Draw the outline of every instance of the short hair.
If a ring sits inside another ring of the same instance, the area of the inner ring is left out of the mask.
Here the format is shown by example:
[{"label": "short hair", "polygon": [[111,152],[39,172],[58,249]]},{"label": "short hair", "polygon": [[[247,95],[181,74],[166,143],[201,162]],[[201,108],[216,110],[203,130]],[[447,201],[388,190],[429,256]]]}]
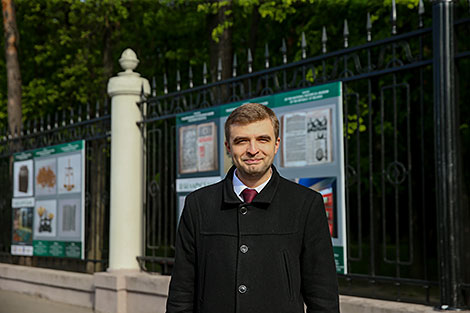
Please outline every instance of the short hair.
[{"label": "short hair", "polygon": [[268,119],[271,121],[274,130],[275,138],[276,140],[279,136],[279,121],[273,110],[264,105],[257,103],[245,103],[234,110],[229,116],[225,123],[225,138],[228,143],[230,139],[230,126],[234,124],[239,124],[244,125],[263,120]]}]

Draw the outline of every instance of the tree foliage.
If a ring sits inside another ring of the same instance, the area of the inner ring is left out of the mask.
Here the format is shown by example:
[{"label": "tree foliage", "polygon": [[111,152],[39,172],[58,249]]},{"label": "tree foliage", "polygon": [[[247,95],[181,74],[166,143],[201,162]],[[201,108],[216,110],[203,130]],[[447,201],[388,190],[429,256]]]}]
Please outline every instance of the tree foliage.
[{"label": "tree foliage", "polygon": [[[374,39],[388,37],[390,33],[390,12],[391,0],[365,2],[361,0],[280,0],[276,1],[258,0],[223,0],[219,1],[185,0],[136,1],[114,0],[16,0],[18,26],[21,38],[19,59],[22,75],[23,119],[29,119],[89,103],[93,105],[105,98],[107,79],[120,70],[117,61],[125,48],[130,47],[135,50],[141,62],[137,70],[148,79],[156,75],[158,93],[162,92],[162,76],[165,72],[169,74],[171,86],[177,69],[181,70],[183,83],[187,81],[188,65],[192,66],[196,85],[201,82],[203,62],[211,64],[213,77],[216,65],[211,59],[211,44],[217,44],[225,30],[230,29],[231,35],[216,49],[223,49],[228,41],[232,46],[230,54],[237,53],[240,68],[245,70],[247,47],[251,48],[254,59],[254,69],[263,68],[264,49],[266,42],[272,51],[271,64],[280,65],[282,56],[278,53],[282,38],[286,39],[289,62],[300,59],[300,33],[305,32],[308,42],[308,55],[312,56],[321,53],[321,30],[324,25],[328,33],[328,51],[342,48],[342,32],[344,19],[348,18],[350,33],[350,45],[365,43],[366,34],[366,16],[369,11],[372,17]],[[418,17],[417,10],[418,0],[398,0],[398,31],[416,29]],[[0,127],[6,125],[6,92],[5,57],[0,57]],[[208,17],[217,15],[223,9],[223,19],[211,24]],[[226,69],[231,63],[231,54],[224,63]],[[430,6],[426,12],[430,16]]]}]

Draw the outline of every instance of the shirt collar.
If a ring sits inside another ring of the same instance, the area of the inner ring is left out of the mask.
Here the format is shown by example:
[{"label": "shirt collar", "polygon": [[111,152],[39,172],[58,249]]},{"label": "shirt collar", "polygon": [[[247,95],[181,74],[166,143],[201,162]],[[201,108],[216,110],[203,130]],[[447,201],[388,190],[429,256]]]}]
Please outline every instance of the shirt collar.
[{"label": "shirt collar", "polygon": [[[271,166],[272,172],[271,178],[261,193],[256,196],[253,200],[252,205],[256,205],[257,207],[267,209],[270,204],[273,200],[277,192],[278,186],[280,182],[281,178],[275,167],[276,166]],[[223,204],[221,208],[223,210],[237,207],[243,205],[243,200],[242,202],[234,192],[233,183],[233,173],[235,169],[235,166],[232,166],[228,172],[223,182]]]},{"label": "shirt collar", "polygon": [[[237,169],[235,169],[233,173],[233,189],[238,198],[243,201],[243,198],[241,194],[243,190],[249,188],[237,177],[236,172],[237,174]],[[251,188],[251,189],[255,189],[259,194],[263,189],[269,182],[272,176],[272,173],[267,180],[263,183],[255,188]]]}]

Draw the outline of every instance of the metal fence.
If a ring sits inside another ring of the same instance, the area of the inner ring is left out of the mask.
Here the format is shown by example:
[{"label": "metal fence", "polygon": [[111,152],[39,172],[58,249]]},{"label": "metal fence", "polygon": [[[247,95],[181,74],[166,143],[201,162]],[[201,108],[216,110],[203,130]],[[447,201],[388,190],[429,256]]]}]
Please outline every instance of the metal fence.
[{"label": "metal fence", "polygon": [[[53,116],[48,116],[35,120],[26,122],[24,128],[14,133],[4,131],[0,138],[0,230],[0,262],[72,271],[91,273],[106,270],[108,261],[109,229],[109,193],[110,153],[110,116],[107,105],[101,106],[98,103],[94,109],[88,105],[85,110],[62,112],[58,112]],[[15,256],[10,254],[12,216],[11,201],[13,192],[12,157],[14,153],[60,144],[82,139],[86,140],[85,209],[85,260],[68,258]]]},{"label": "metal fence", "polygon": [[[396,33],[396,10],[392,7],[392,37],[376,41],[371,40],[371,26],[368,20],[365,37],[366,43],[349,48],[347,24],[344,29],[344,49],[328,53],[325,29],[321,43],[323,55],[306,58],[304,37],[302,45],[302,60],[287,64],[285,46],[281,49],[283,64],[270,68],[269,52],[265,54],[265,69],[253,73],[251,51],[247,52],[248,73],[237,76],[240,71],[235,60],[232,78],[207,84],[207,70],[204,64],[203,84],[193,88],[192,72],[189,68],[188,89],[181,90],[180,72],[176,76],[176,91],[168,93],[167,75],[163,79],[164,95],[142,100],[142,108],[147,108],[141,125],[145,135],[146,162],[145,255],[139,258],[142,269],[170,274],[173,262],[176,225],[175,161],[176,149],[175,116],[179,113],[285,91],[337,81],[343,81],[344,140],[346,179],[346,201],[349,274],[339,276],[341,294],[360,296],[433,305],[446,304],[463,307],[469,304],[469,271],[462,267],[455,281],[441,265],[443,260],[456,259],[454,255],[444,252],[443,238],[456,235],[459,239],[469,235],[468,194],[469,169],[467,164],[455,164],[463,184],[456,203],[464,199],[457,209],[461,212],[457,234],[443,231],[441,218],[446,207],[438,207],[436,195],[440,193],[442,185],[436,174],[441,165],[438,155],[442,149],[436,123],[440,124],[438,105],[434,95],[440,80],[436,78],[436,46],[440,48],[435,28],[443,26],[437,19],[444,13],[433,7],[433,27],[423,27],[424,9],[420,1],[419,22],[416,30],[401,34]],[[450,63],[455,64],[455,72],[451,78],[455,87],[453,94],[461,115],[445,126],[457,129],[461,140],[458,157],[462,160],[469,159],[469,128],[470,110],[464,103],[470,96],[467,86],[470,76],[470,19],[463,15],[450,21],[454,54]],[[461,253],[459,262],[470,262],[468,254]],[[455,3],[455,11],[463,14],[465,6]],[[462,240],[462,251],[468,243]]]}]

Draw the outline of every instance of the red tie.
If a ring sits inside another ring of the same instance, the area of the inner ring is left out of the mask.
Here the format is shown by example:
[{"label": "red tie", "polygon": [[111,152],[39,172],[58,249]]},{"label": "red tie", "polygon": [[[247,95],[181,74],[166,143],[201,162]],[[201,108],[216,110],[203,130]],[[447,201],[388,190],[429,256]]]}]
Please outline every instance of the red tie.
[{"label": "red tie", "polygon": [[242,195],[246,203],[251,203],[254,198],[258,193],[255,189],[251,189],[247,188],[242,191]]}]

